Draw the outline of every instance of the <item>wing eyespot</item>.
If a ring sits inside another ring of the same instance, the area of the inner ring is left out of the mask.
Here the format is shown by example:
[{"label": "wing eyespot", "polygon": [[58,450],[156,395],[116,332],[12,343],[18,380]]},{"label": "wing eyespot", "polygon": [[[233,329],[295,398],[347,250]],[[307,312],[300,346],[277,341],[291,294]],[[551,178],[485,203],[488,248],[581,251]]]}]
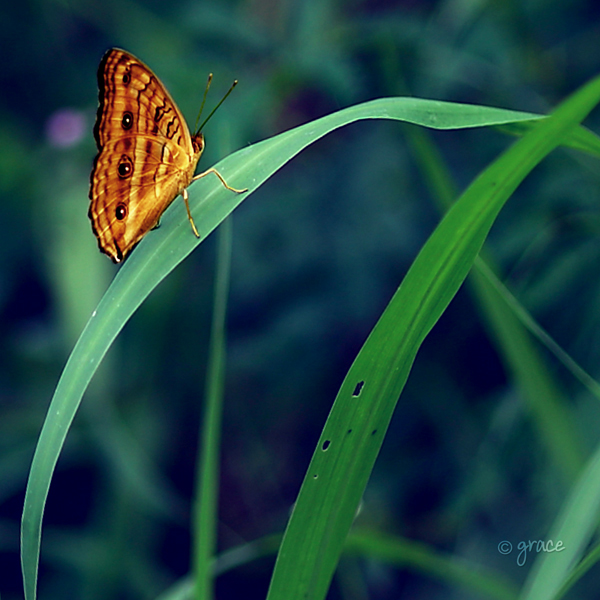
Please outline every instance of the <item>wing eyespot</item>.
[{"label": "wing eyespot", "polygon": [[120,221],[124,220],[127,215],[127,206],[123,203],[119,203],[115,209],[115,218],[119,221]]},{"label": "wing eyespot", "polygon": [[132,161],[127,155],[123,154],[120,159],[119,163],[117,167],[117,172],[120,179],[126,179],[130,177],[133,173],[134,168]]},{"label": "wing eyespot", "polygon": [[130,111],[126,111],[123,115],[121,123],[122,128],[127,131],[128,130],[133,126],[133,115]]}]

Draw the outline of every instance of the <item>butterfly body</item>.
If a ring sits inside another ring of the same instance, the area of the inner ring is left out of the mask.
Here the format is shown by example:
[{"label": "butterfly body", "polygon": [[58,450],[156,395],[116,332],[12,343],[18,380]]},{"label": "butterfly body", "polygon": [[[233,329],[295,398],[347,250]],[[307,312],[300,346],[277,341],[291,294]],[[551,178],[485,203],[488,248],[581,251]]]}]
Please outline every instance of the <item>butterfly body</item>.
[{"label": "butterfly body", "polygon": [[[101,251],[105,253],[115,262],[121,262],[146,233],[157,225],[162,213],[179,194],[183,195],[193,231],[197,234],[187,203],[187,188],[193,180],[196,167],[204,148],[204,138],[202,133],[191,134],[184,118],[165,87],[149,68],[131,54],[119,49],[111,49],[104,56],[98,69],[99,105],[94,132],[98,150],[91,176],[89,217]],[[213,171],[228,189],[239,192],[228,186],[217,171],[210,169],[196,178]]]}]

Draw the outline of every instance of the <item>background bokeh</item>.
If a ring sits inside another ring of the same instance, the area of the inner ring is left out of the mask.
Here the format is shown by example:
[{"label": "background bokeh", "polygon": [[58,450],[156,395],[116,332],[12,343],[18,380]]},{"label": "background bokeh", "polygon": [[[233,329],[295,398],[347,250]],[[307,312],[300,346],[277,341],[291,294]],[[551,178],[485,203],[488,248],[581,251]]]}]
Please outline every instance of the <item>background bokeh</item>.
[{"label": "background bokeh", "polygon": [[[544,113],[600,70],[600,9],[594,0],[505,2],[389,0],[91,1],[24,0],[0,7],[0,396],[0,593],[4,600],[20,599],[19,522],[28,467],[52,392],[79,333],[118,269],[99,252],[87,218],[89,174],[95,152],[92,130],[97,104],[96,68],[104,50],[116,45],[137,54],[163,81],[193,125],[209,70],[215,73],[208,106],[217,102],[235,77],[240,83],[206,128],[207,149],[200,165],[209,166],[231,151],[355,103],[385,96],[406,95],[483,104]],[[440,215],[402,123],[373,121],[353,124],[319,141],[283,168],[233,214],[233,251],[221,484],[219,546],[222,550],[283,530],[324,421],[347,369]],[[213,235],[154,292],[118,337],[86,396],[58,465],[45,517],[40,586],[41,598],[151,599],[189,571],[189,526],[213,289],[215,246]],[[499,541],[541,540],[573,481],[548,455],[519,392],[507,372],[469,292],[463,288],[425,342],[400,402],[363,502],[360,524],[413,539],[492,568],[520,584],[529,569],[497,551]],[[596,378],[600,355],[599,164],[561,149],[553,153],[516,192],[492,231],[489,248],[507,284],[544,327]],[[370,561],[343,559],[330,598],[466,598],[465,593],[408,570]],[[461,190],[512,140],[494,130],[428,133]],[[600,407],[548,354],[542,351],[569,401],[568,407],[586,454],[598,443]],[[271,557],[219,577],[218,598],[264,598],[273,564]],[[594,569],[577,587],[577,598],[596,598],[600,584]],[[365,588],[343,585],[361,576]],[[597,112],[587,124],[600,132]]]}]

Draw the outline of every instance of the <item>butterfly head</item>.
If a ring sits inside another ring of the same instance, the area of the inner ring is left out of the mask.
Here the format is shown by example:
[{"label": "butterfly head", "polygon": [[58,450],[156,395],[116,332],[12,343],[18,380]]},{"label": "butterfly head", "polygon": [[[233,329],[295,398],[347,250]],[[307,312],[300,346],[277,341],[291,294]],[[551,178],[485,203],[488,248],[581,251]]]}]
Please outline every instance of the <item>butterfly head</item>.
[{"label": "butterfly head", "polygon": [[192,145],[194,152],[194,154],[200,157],[204,149],[205,144],[204,137],[203,133],[199,132],[192,135]]}]

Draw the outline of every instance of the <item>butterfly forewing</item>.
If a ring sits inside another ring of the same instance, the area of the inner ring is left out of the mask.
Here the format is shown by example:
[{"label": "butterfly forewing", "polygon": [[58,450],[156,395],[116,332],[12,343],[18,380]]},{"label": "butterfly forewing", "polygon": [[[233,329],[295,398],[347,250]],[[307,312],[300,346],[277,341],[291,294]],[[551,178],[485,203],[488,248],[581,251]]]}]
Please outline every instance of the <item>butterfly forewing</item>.
[{"label": "butterfly forewing", "polygon": [[124,50],[112,49],[102,59],[98,72],[99,94],[99,108],[94,132],[99,152],[95,160],[91,178],[89,215],[101,250],[119,263],[142,237],[156,225],[162,213],[178,194],[190,184],[203,146],[193,143],[188,127],[179,110],[163,85],[147,66]]},{"label": "butterfly forewing", "polygon": [[[190,133],[184,118],[169,93],[156,76],[146,65],[132,55],[122,50],[112,49],[107,52],[99,65],[98,78],[100,100],[99,119],[96,125],[95,134],[99,145],[103,146],[110,138],[124,135],[151,134],[170,139],[189,153],[193,153]],[[103,111],[103,105],[113,109],[108,111]]]}]

